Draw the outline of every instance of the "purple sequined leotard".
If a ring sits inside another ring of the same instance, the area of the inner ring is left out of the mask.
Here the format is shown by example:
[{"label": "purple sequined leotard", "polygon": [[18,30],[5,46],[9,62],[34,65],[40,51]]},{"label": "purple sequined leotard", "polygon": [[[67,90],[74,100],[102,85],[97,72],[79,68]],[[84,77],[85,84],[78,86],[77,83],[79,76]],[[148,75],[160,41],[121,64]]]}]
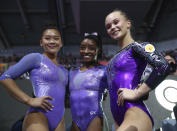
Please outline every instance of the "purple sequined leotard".
[{"label": "purple sequined leotard", "polygon": [[150,115],[142,100],[139,100],[135,102],[125,102],[125,106],[118,106],[117,101],[118,96],[117,93],[118,89],[121,88],[135,89],[138,85],[140,81],[143,72],[146,66],[147,62],[160,72],[163,73],[167,68],[167,61],[161,55],[156,52],[154,46],[149,43],[145,42],[140,44],[136,42],[131,44],[126,47],[113,57],[111,61],[109,62],[107,70],[108,74],[107,73],[109,87],[110,97],[111,111],[113,115],[114,119],[119,126],[123,121],[125,113],[129,108],[134,107],[138,107],[148,114],[148,115],[151,119],[153,124],[153,122],[152,118]]},{"label": "purple sequined leotard", "polygon": [[71,107],[72,119],[75,123],[81,130],[82,131],[86,131],[90,122],[96,117],[103,117],[103,113],[101,105],[102,101],[102,95],[104,91],[107,86],[107,80],[105,70],[105,66],[100,66],[102,65],[91,68],[85,71],[81,71],[79,68],[71,70],[69,74],[69,78],[70,100]]},{"label": "purple sequined leotard", "polygon": [[44,112],[44,110],[39,108],[33,108],[31,107],[28,112],[28,113],[34,111],[41,112],[47,117],[50,130],[51,131],[55,129],[62,119],[64,115],[64,103],[65,91],[65,87],[68,81],[68,73],[66,69],[60,65],[58,66],[51,61],[50,59],[45,56],[38,53],[31,53],[31,54],[24,56],[18,63],[7,70],[0,78],[1,79],[6,79],[10,78],[13,79],[21,75],[26,72],[30,72],[30,77],[33,87],[35,97],[50,96],[55,100],[49,100],[50,103],[54,106],[52,111]]}]

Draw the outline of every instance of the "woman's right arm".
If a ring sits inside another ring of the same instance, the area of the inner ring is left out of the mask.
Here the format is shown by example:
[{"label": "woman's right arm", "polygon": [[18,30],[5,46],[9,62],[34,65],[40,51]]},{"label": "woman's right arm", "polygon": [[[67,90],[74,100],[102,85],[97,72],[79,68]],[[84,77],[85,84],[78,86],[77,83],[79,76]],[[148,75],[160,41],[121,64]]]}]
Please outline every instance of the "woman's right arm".
[{"label": "woman's right arm", "polygon": [[37,67],[40,62],[40,57],[39,55],[35,53],[36,54],[30,54],[26,56],[23,57],[18,63],[11,67],[5,72],[4,72],[0,78],[0,83],[11,96],[20,102],[28,105],[32,107],[38,107],[43,108],[46,112],[48,108],[50,110],[52,106],[46,99],[52,99],[51,97],[47,96],[42,97],[38,98],[33,98],[29,96],[18,87],[13,79],[17,78],[18,77],[24,73],[31,70],[32,69]]},{"label": "woman's right arm", "polygon": [[25,93],[18,87],[13,79],[2,79],[4,80],[0,80],[0,84],[2,84],[2,85],[9,94],[14,98],[20,102],[26,104],[29,102],[30,98],[30,96],[29,96]]}]

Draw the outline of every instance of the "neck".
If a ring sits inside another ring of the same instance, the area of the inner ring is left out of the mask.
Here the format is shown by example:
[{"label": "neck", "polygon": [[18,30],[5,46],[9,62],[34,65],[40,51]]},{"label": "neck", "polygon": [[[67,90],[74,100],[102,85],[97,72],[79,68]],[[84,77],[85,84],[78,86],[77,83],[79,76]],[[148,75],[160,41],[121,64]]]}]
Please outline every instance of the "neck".
[{"label": "neck", "polygon": [[118,40],[119,46],[120,44],[120,49],[122,49],[129,45],[130,44],[134,42],[135,42],[135,41],[129,33],[126,34],[128,35],[126,35],[120,40]]},{"label": "neck", "polygon": [[85,68],[87,68],[88,69],[93,67],[97,65],[98,64],[94,61],[95,62],[84,62],[82,67]]},{"label": "neck", "polygon": [[42,54],[48,57],[48,58],[52,60],[56,60],[57,58],[57,54],[52,54],[43,52],[45,53]]}]

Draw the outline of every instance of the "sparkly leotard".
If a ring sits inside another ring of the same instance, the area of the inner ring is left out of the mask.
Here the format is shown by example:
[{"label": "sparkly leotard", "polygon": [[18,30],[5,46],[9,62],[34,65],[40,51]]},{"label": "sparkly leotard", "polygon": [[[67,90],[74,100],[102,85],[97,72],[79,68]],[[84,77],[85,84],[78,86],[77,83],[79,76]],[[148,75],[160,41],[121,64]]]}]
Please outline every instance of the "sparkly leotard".
[{"label": "sparkly leotard", "polygon": [[44,110],[40,108],[33,108],[31,107],[28,112],[28,113],[34,111],[41,112],[47,117],[50,131],[52,131],[55,129],[62,119],[64,115],[64,103],[65,91],[65,87],[68,81],[68,73],[66,69],[60,65],[58,66],[51,61],[50,59],[45,56],[38,53],[31,53],[31,54],[24,56],[18,63],[7,70],[0,78],[0,80],[5,79],[11,78],[12,79],[16,78],[23,74],[23,73],[28,72],[30,73],[30,77],[33,87],[33,89],[35,97],[50,96],[55,100],[49,100],[50,103],[54,106],[52,111],[44,112]]},{"label": "sparkly leotard", "polygon": [[142,100],[139,100],[135,102],[128,102],[126,101],[124,106],[118,106],[117,101],[118,97],[117,92],[119,88],[122,88],[135,89],[138,85],[140,81],[143,72],[146,66],[147,62],[151,65],[157,70],[162,73],[167,69],[167,61],[161,55],[156,52],[154,47],[150,44],[146,42],[140,44],[136,42],[131,44],[126,47],[113,57],[111,61],[109,62],[107,70],[107,74],[109,87],[110,97],[111,111],[115,120],[119,126],[123,121],[125,113],[129,108],[134,107],[138,107],[148,114],[148,115],[151,119],[153,124],[153,122],[152,118],[150,115]]},{"label": "sparkly leotard", "polygon": [[104,91],[107,86],[107,80],[105,70],[105,66],[103,66],[99,65],[101,66],[96,66],[92,68],[85,71],[81,71],[80,68],[75,69],[71,70],[69,74],[69,78],[70,100],[71,107],[72,119],[77,126],[82,130],[80,131],[86,131],[90,122],[96,117],[103,117],[103,113],[101,105],[102,101],[102,95]]}]

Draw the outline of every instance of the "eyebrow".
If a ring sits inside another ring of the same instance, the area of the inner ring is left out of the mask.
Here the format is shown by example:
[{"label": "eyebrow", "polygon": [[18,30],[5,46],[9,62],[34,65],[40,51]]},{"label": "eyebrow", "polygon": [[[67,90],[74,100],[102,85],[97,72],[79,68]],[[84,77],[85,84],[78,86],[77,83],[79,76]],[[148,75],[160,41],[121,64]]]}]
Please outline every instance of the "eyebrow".
[{"label": "eyebrow", "polygon": [[[58,35],[53,35],[52,36],[57,37],[62,37]],[[44,36],[49,36],[49,37],[52,35],[43,35]]]},{"label": "eyebrow", "polygon": [[111,24],[113,21],[118,20],[120,19],[116,18],[112,20],[112,21],[107,23],[106,25],[105,23],[105,26]]}]

